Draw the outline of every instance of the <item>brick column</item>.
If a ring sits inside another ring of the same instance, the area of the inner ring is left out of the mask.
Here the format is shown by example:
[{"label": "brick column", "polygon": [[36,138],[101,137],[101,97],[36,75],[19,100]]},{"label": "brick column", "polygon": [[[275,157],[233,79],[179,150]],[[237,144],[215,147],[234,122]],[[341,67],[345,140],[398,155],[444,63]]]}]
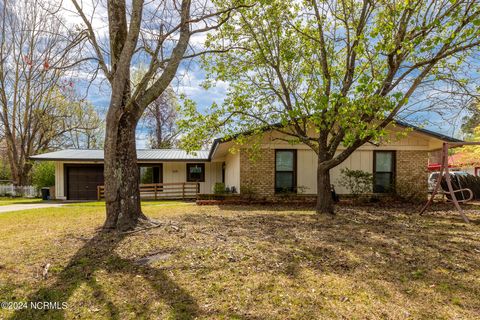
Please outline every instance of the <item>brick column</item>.
[{"label": "brick column", "polygon": [[272,199],[274,197],[275,161],[275,149],[266,148],[260,150],[258,155],[256,155],[255,159],[250,159],[248,151],[244,149],[240,150],[240,190],[242,194],[250,193],[255,196],[268,199]]},{"label": "brick column", "polygon": [[406,151],[400,150],[396,152],[396,191],[398,195],[408,200],[418,201],[427,199],[428,187],[428,172],[427,168],[428,164],[428,151]]}]

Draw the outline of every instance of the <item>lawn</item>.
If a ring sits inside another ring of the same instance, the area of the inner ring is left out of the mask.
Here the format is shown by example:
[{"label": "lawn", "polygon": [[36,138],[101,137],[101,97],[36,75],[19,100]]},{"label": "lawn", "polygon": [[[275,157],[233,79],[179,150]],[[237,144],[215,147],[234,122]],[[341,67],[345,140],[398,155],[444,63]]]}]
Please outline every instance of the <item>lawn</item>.
[{"label": "lawn", "polygon": [[[163,222],[161,227],[138,233],[118,235],[96,233],[104,218],[104,209],[99,206],[71,206],[0,214],[0,301],[36,301],[67,302],[67,309],[46,311],[22,310],[16,311],[0,310],[0,319],[219,319],[479,319],[480,312],[480,211],[468,210],[473,223],[466,225],[456,213],[438,209],[421,217],[415,214],[415,208],[400,206],[390,209],[375,207],[340,207],[336,218],[317,217],[313,211],[263,207],[223,207],[186,205],[172,203],[159,206],[144,206],[144,213]],[[41,277],[42,266],[51,263],[47,280]]]},{"label": "lawn", "polygon": [[37,198],[33,198],[7,197],[0,197],[0,206],[10,205],[19,204],[29,204],[42,203],[42,199]]}]

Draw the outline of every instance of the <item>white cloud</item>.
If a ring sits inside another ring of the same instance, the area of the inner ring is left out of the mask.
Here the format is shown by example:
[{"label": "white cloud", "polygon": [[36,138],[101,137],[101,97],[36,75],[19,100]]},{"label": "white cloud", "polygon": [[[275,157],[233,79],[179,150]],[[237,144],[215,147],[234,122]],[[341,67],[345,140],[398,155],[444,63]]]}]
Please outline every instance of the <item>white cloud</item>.
[{"label": "white cloud", "polygon": [[[78,2],[82,10],[91,24],[93,29],[100,34],[104,32],[108,29],[108,18],[107,9],[101,1],[97,1],[93,0],[88,1],[78,0]],[[64,16],[68,25],[74,26],[77,25],[85,25],[83,20],[79,14],[72,1],[73,0],[67,0],[62,2],[62,13]]]}]

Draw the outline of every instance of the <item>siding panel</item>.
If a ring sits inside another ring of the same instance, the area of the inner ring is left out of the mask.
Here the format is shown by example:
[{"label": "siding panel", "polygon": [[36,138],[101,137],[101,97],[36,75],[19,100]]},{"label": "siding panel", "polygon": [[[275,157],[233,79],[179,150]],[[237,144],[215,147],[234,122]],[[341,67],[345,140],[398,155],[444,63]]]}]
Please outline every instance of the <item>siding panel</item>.
[{"label": "siding panel", "polygon": [[[341,177],[341,171],[343,168],[347,168],[355,170],[362,170],[371,173],[373,169],[373,152],[368,150],[357,150],[342,163],[331,170],[331,182],[335,187],[337,193],[342,194],[348,193],[347,189],[346,189],[339,184]],[[317,190],[316,181],[317,160],[314,152],[310,150],[298,150],[298,171],[297,186],[305,188],[304,193],[309,194],[315,194]]]},{"label": "siding panel", "polygon": [[230,188],[233,186],[236,188],[237,192],[240,192],[240,156],[239,152],[238,152],[234,154],[228,153],[226,157],[225,158],[225,166],[226,164],[225,173],[225,185]]}]

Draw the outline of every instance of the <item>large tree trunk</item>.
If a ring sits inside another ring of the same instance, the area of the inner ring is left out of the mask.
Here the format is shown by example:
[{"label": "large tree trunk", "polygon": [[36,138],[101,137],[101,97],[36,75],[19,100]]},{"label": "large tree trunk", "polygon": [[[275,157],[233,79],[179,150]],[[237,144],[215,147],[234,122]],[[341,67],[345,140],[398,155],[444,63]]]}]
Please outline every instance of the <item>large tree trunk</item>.
[{"label": "large tree trunk", "polygon": [[133,229],[149,223],[149,219],[143,214],[141,210],[139,186],[139,171],[137,163],[135,132],[137,122],[132,114],[125,112],[117,119],[112,117],[107,121],[104,162],[106,213],[107,217],[103,228],[107,230],[115,229],[120,231],[124,231]]},{"label": "large tree trunk", "polygon": [[12,176],[13,184],[17,186],[27,186],[31,184],[30,174],[32,166],[30,163],[24,163],[17,168],[15,176]]},{"label": "large tree trunk", "polygon": [[334,208],[333,201],[331,193],[330,174],[330,169],[326,168],[321,165],[320,159],[318,163],[317,174],[317,197],[316,212],[320,214],[324,214],[333,215],[334,213]]},{"label": "large tree trunk", "polygon": [[11,176],[12,184],[15,186],[26,186],[30,184],[29,173],[30,175],[30,168],[24,168],[27,166],[21,166],[14,164],[14,165],[9,167],[11,167]]},{"label": "large tree trunk", "polygon": [[13,185],[18,186],[25,186],[30,184],[30,174],[32,167],[32,163],[25,162],[24,157],[18,155],[17,148],[14,144],[13,139],[6,137],[7,145],[7,151],[9,164],[11,172],[11,177]]}]

